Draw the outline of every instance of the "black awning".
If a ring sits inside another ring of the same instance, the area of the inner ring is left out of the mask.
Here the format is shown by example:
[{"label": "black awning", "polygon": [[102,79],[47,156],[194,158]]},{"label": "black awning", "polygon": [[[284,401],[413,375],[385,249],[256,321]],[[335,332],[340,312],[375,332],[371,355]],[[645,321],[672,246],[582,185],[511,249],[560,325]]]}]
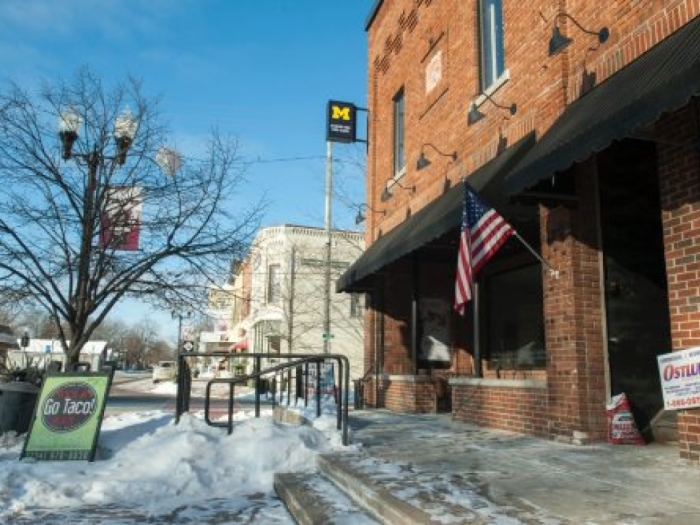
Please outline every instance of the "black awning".
[{"label": "black awning", "polygon": [[[387,265],[414,251],[459,225],[462,217],[463,193],[463,186],[459,184],[417,212],[391,231],[377,239],[348,269],[336,282],[336,291],[341,292],[364,290],[368,289],[367,283],[360,282]],[[502,184],[507,173],[535,143],[534,134],[530,134],[469,175],[468,180],[473,187],[493,203],[502,191]]]},{"label": "black awning", "polygon": [[661,113],[674,110],[686,105],[691,97],[700,92],[700,18],[696,18],[612,76],[571,104],[505,180],[505,191],[512,196],[556,173],[567,169],[577,162],[585,160],[593,153],[603,150],[616,140],[631,136],[635,130],[658,119]]}]

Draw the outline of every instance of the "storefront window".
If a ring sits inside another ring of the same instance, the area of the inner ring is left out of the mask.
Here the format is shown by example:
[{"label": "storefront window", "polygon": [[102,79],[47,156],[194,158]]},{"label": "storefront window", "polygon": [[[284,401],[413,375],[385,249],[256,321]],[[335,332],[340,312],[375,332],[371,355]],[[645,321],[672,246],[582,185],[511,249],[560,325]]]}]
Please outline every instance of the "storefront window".
[{"label": "storefront window", "polygon": [[500,369],[521,369],[544,368],[545,362],[542,282],[542,271],[539,263],[495,273],[484,278],[485,323],[484,340],[485,355],[491,368]]}]

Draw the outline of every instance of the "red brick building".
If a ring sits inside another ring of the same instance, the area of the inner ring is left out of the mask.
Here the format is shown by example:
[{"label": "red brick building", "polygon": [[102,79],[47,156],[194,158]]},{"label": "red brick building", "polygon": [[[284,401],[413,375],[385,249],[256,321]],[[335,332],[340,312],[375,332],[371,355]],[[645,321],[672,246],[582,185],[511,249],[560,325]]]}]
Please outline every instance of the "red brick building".
[{"label": "red brick building", "polygon": [[[696,94],[700,92],[700,0],[519,2],[508,0],[379,0],[368,17],[369,155],[368,159],[366,251],[338,281],[337,290],[367,292],[364,396],[368,405],[413,412],[451,411],[456,419],[550,438],[579,442],[603,440],[607,437],[606,404],[612,395],[625,392],[633,404],[635,419],[648,436],[664,410],[656,356],[700,344],[700,124]],[[475,296],[462,317],[452,309],[464,178],[515,227],[524,242],[512,236],[476,277]],[[688,409],[663,417],[677,426],[680,456],[700,461],[700,409]]]}]

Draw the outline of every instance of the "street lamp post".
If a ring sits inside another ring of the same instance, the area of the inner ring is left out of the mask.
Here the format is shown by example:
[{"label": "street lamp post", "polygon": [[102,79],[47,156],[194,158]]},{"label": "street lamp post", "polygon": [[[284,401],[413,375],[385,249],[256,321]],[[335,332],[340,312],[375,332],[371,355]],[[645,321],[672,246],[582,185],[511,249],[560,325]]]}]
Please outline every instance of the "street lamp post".
[{"label": "street lamp post", "polygon": [[79,257],[77,281],[78,288],[77,293],[78,301],[75,307],[79,316],[82,316],[87,308],[88,288],[90,282],[89,275],[93,253],[93,239],[97,225],[97,215],[99,211],[95,205],[96,193],[98,189],[98,170],[105,161],[113,161],[121,167],[125,162],[127,153],[134,139],[138,127],[138,123],[128,110],[118,116],[115,122],[113,135],[116,147],[114,156],[107,156],[101,153],[96,143],[90,152],[75,152],[73,149],[84,119],[70,106],[59,114],[59,130],[58,134],[62,145],[62,157],[65,161],[72,159],[78,163],[82,162],[87,168],[87,179],[84,190],[81,243]]}]

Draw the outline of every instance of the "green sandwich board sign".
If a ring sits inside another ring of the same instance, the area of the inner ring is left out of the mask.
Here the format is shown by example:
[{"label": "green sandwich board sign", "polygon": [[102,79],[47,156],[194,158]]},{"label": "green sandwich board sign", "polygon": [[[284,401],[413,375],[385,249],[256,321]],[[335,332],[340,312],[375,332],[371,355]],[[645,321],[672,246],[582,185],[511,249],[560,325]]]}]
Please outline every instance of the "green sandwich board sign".
[{"label": "green sandwich board sign", "polygon": [[95,457],[97,442],[112,376],[109,372],[70,372],[50,374],[45,378],[35,409],[33,419],[20,458],[28,457],[43,460],[84,460],[93,461]]}]

